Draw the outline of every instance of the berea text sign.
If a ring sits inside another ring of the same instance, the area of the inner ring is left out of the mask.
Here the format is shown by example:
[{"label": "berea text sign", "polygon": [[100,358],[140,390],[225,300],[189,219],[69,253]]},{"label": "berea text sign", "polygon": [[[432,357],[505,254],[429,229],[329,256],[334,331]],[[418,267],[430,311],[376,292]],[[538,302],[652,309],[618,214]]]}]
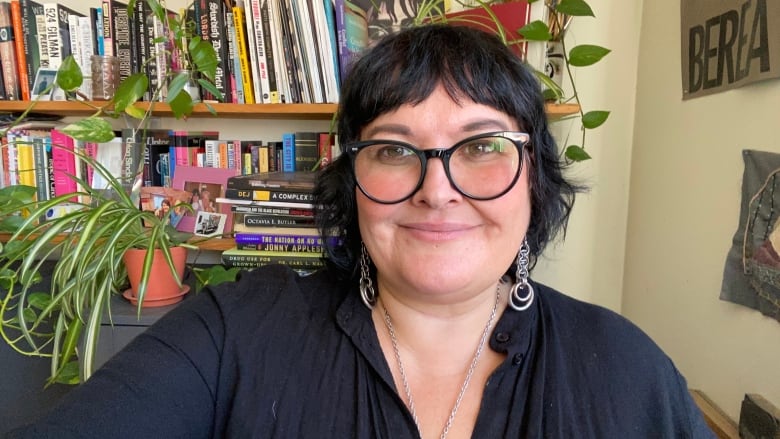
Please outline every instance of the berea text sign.
[{"label": "berea text sign", "polygon": [[681,46],[683,99],[689,99],[743,86],[757,81],[780,77],[780,0],[681,0]]}]

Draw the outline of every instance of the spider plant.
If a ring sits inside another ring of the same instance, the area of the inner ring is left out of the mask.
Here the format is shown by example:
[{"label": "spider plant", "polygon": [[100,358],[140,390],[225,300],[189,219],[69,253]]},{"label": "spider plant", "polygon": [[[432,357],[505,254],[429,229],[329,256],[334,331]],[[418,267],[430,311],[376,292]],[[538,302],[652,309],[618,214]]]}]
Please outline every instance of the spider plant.
[{"label": "spider plant", "polygon": [[[0,253],[0,285],[4,292],[0,304],[0,337],[15,350],[26,355],[51,357],[51,372],[49,382],[75,383],[91,376],[101,319],[109,312],[109,298],[123,289],[127,283],[126,269],[122,260],[124,253],[130,248],[161,249],[169,268],[174,272],[170,249],[174,245],[189,246],[184,242],[192,235],[179,232],[169,225],[166,217],[158,218],[152,211],[141,211],[132,197],[125,192],[119,179],[113,176],[103,165],[87,156],[77,154],[108,182],[108,190],[93,189],[81,180],[83,191],[66,194],[43,202],[0,202],[0,218],[15,222],[15,231],[11,233]],[[49,211],[74,197],[85,200],[74,204],[79,208],[49,221],[39,221]],[[147,290],[154,251],[146,253],[139,295],[139,307]],[[44,285],[40,284],[42,269],[52,262],[51,283]],[[22,192],[26,190],[18,187],[13,191]]]}]

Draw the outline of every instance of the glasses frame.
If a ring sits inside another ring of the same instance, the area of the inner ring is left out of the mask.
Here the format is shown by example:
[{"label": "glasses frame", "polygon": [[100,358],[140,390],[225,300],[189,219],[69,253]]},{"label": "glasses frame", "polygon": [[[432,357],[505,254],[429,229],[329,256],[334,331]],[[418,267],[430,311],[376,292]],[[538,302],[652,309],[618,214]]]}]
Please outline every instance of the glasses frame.
[{"label": "glasses frame", "polygon": [[[524,159],[524,147],[530,144],[530,135],[524,132],[516,131],[497,131],[475,135],[461,140],[448,148],[442,148],[420,149],[409,143],[396,140],[373,139],[348,143],[344,148],[350,159],[353,176],[358,187],[365,196],[375,202],[382,204],[396,204],[411,198],[422,186],[426,175],[428,159],[439,158],[442,162],[446,176],[451,186],[460,194],[470,199],[481,201],[488,201],[501,197],[513,188],[522,172]],[[450,172],[450,159],[455,150],[464,144],[479,139],[488,137],[500,137],[510,140],[518,150],[519,162],[516,172],[511,182],[505,190],[496,195],[488,197],[475,196],[466,192],[455,183]],[[406,196],[394,201],[379,200],[368,193],[363,187],[357,177],[355,166],[357,154],[363,149],[378,144],[383,144],[401,146],[414,152],[420,161],[421,165],[420,177],[414,189]]]}]

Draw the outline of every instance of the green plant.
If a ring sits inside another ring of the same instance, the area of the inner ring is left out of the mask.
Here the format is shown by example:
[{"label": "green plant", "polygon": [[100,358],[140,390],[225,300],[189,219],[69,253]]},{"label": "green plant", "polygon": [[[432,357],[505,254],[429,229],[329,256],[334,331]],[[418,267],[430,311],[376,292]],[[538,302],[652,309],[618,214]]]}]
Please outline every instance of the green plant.
[{"label": "green plant", "polygon": [[[34,200],[35,187],[14,186],[0,190],[0,230],[10,234],[0,253],[0,287],[4,291],[0,303],[0,335],[7,344],[24,355],[51,357],[51,372],[48,382],[76,383],[91,376],[101,318],[109,311],[109,297],[126,286],[127,278],[122,256],[130,248],[161,249],[173,273],[170,246],[185,245],[191,235],[178,232],[168,224],[168,217],[159,218],[152,212],[139,210],[137,192],[123,189],[132,186],[86,155],[73,152],[108,183],[108,190],[92,189],[86,181],[77,179],[81,190],[39,202]],[[95,112],[58,129],[76,140],[91,142],[107,142],[115,137],[113,122],[121,119],[140,134],[138,140],[144,144],[155,106],[161,97],[161,88],[151,91],[152,98],[147,106],[138,103],[149,89],[149,81],[145,74],[133,74],[122,81],[111,99],[104,102],[87,101],[78,91],[83,82],[82,70],[72,57],[67,57],[59,69],[54,84],[64,91],[68,100],[78,101]],[[178,52],[188,70],[184,72],[169,69],[165,73],[168,83],[166,99],[175,118],[184,118],[191,114],[196,103],[184,88],[192,79],[221,99],[221,95],[213,84],[217,63],[217,56],[211,44],[194,35],[194,24],[182,16],[171,13],[157,0],[132,0],[129,5],[129,16],[138,2],[143,1],[168,29],[170,52]],[[75,199],[79,209],[51,220],[41,221],[49,209]],[[139,295],[138,313],[146,291],[154,252],[146,253]],[[37,99],[0,135],[24,120],[37,104]],[[52,264],[50,284],[40,285],[44,264]],[[141,173],[142,157],[123,158],[139,164],[136,175]]]},{"label": "green plant", "polygon": [[[567,118],[576,117],[580,118],[582,135],[580,144],[568,144],[564,150],[564,156],[571,161],[583,161],[591,158],[585,149],[585,139],[587,131],[597,128],[606,122],[610,112],[603,110],[584,111],[580,98],[572,68],[591,66],[599,61],[611,51],[598,45],[586,44],[578,45],[567,51],[566,42],[566,30],[574,17],[595,17],[592,8],[585,0],[526,0],[529,4],[542,1],[547,11],[548,21],[535,20],[518,29],[509,29],[505,32],[504,27],[499,25],[493,29],[506,45],[516,45],[525,43],[538,44],[556,43],[561,45],[561,54],[566,73],[572,92],[570,96],[565,96],[561,85],[552,80],[546,72],[536,70],[536,74],[544,88],[545,98],[558,103],[574,103],[579,107],[578,114]],[[447,22],[444,6],[444,0],[424,0],[420,5],[415,25],[430,21],[437,22]],[[494,23],[501,23],[489,6],[503,1],[477,0],[478,7],[483,9]],[[468,16],[457,19],[470,21]]]},{"label": "green plant", "polygon": [[[82,340],[81,365],[84,380],[91,374],[95,348],[101,319],[108,310],[108,298],[126,286],[127,278],[122,256],[130,248],[161,249],[172,272],[170,246],[185,245],[191,235],[179,232],[168,224],[170,212],[160,219],[153,211],[142,211],[122,187],[122,182],[100,163],[87,156],[80,157],[108,182],[108,190],[92,189],[82,180],[83,191],[64,195],[42,202],[8,202],[0,212],[4,223],[12,219],[17,224],[0,253],[0,284],[5,293],[0,303],[0,334],[5,342],[21,353],[29,355],[51,356],[52,362],[50,381],[71,383],[77,381],[75,362],[77,341]],[[79,208],[53,220],[39,221],[50,210],[75,196],[85,200],[74,204]],[[144,262],[142,280],[138,295],[142,301],[146,291],[154,252],[147,252]],[[51,257],[57,258],[51,267],[51,284],[39,286],[40,272]],[[34,288],[43,288],[45,292],[37,292]]]}]

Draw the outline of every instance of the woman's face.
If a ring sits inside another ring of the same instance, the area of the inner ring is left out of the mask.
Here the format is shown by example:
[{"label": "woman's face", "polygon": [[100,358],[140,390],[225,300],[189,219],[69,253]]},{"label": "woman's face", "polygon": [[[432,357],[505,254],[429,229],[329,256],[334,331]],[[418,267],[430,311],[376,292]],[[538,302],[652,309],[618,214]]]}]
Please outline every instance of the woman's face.
[{"label": "woman's face", "polygon": [[[528,175],[529,161],[525,155],[521,175],[515,186],[505,195],[489,201],[476,201],[463,196],[450,185],[440,159],[429,160],[423,185],[412,197],[400,203],[387,205],[374,202],[356,189],[358,215],[362,239],[377,268],[380,290],[390,288],[397,294],[412,294],[417,298],[443,302],[464,298],[492,287],[514,260],[528,226],[531,206]],[[446,148],[467,137],[492,131],[519,130],[517,124],[509,115],[487,106],[464,99],[457,105],[440,86],[426,100],[415,106],[405,105],[394,111],[381,115],[361,131],[361,140],[388,139],[407,142],[421,149]]]}]

